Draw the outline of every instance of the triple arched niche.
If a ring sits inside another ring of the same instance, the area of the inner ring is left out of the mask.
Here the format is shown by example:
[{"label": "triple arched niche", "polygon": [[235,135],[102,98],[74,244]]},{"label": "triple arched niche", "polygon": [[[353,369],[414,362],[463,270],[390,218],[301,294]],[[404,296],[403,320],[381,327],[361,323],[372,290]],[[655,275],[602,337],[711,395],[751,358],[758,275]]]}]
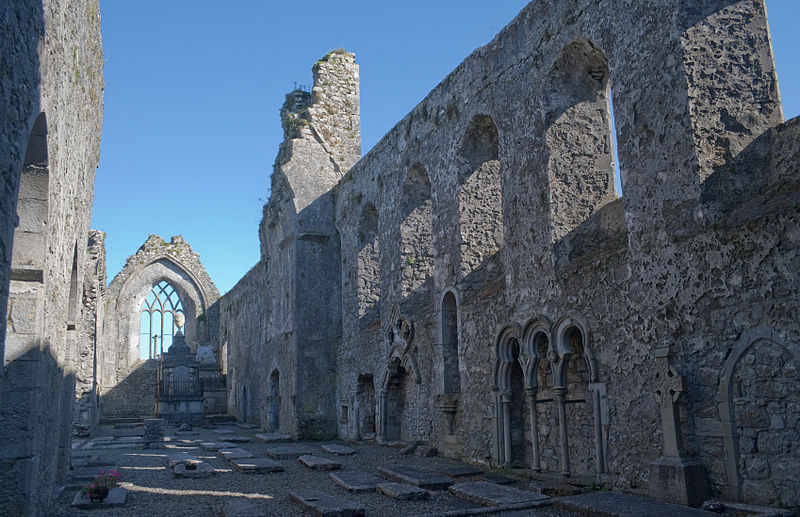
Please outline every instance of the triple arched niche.
[{"label": "triple arched niche", "polygon": [[[560,457],[558,461],[559,471],[566,476],[571,474],[570,460],[569,427],[572,420],[567,418],[567,404],[583,403],[584,407],[591,406],[593,415],[594,461],[593,469],[598,476],[605,471],[601,399],[602,387],[599,381],[598,365],[590,344],[590,334],[584,318],[574,314],[563,317],[553,324],[547,317],[538,316],[531,319],[524,326],[512,323],[500,329],[495,344],[496,360],[494,382],[496,409],[495,455],[499,464],[508,467],[524,464],[537,471],[543,470],[540,453],[539,420],[542,405],[554,405],[558,415]],[[539,399],[540,379],[549,385],[553,398]],[[577,383],[567,377],[571,370],[584,372]],[[584,384],[578,388],[585,398],[576,398],[576,384]],[[524,434],[530,435],[530,450],[528,450]],[[590,470],[583,464],[581,470]]]}]

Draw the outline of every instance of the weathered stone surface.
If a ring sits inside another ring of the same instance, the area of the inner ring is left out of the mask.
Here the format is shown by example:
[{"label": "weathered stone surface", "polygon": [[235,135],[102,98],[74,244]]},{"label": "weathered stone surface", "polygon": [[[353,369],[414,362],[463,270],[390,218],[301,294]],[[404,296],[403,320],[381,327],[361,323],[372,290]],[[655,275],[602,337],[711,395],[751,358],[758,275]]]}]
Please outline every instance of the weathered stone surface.
[{"label": "weathered stone surface", "polygon": [[672,504],[664,503],[620,493],[604,492],[589,492],[584,494],[553,499],[552,503],[554,507],[587,515],[596,515],[606,517],[640,517],[644,515],[651,517],[710,517],[716,514],[702,510]]},{"label": "weathered stone surface", "polygon": [[444,469],[441,472],[453,478],[481,475],[485,472],[478,468],[471,466],[461,466],[459,467],[455,467]]},{"label": "weathered stone surface", "polygon": [[309,455],[313,452],[309,447],[300,445],[288,444],[275,445],[267,447],[265,451],[267,455],[275,459],[294,459],[304,455]]},{"label": "weathered stone surface", "polygon": [[454,483],[451,478],[428,472],[408,467],[395,466],[393,467],[379,467],[378,470],[379,475],[387,479],[400,483],[407,483],[422,488],[433,490],[443,490]]},{"label": "weathered stone surface", "polygon": [[218,450],[218,455],[222,458],[229,461],[236,459],[247,459],[255,457],[252,453],[242,448],[235,447],[233,448],[222,449]]},{"label": "weathered stone surface", "polygon": [[202,463],[202,460],[185,452],[175,452],[166,454],[166,459],[167,467],[171,468],[178,464],[183,463],[197,464]]},{"label": "weathered stone surface", "polygon": [[229,442],[201,442],[200,445],[202,448],[208,451],[217,451],[221,449],[231,448],[235,448],[236,444]]},{"label": "weathered stone surface", "polygon": [[240,428],[245,429],[253,429],[257,428],[257,426],[253,424],[246,422],[236,422],[235,425]]},{"label": "weathered stone surface", "polygon": [[280,464],[267,458],[243,458],[241,459],[234,459],[230,460],[236,469],[244,473],[259,473],[282,472],[284,471],[284,467]]},{"label": "weathered stone surface", "polygon": [[267,517],[267,513],[248,500],[235,498],[226,502],[222,510],[221,515],[223,517]]},{"label": "weathered stone surface", "polygon": [[247,443],[252,441],[252,438],[246,436],[230,435],[225,435],[225,441],[229,442],[240,443]]},{"label": "weathered stone surface", "polygon": [[291,436],[286,434],[276,433],[264,433],[260,434],[256,434],[256,438],[260,441],[266,443],[284,442],[291,441]]},{"label": "weathered stone surface", "polygon": [[419,445],[415,451],[415,455],[422,457],[433,457],[438,455],[438,450],[436,447],[424,445]]},{"label": "weathered stone surface", "polygon": [[356,453],[355,449],[343,445],[335,444],[326,444],[321,447],[323,451],[333,454],[340,455],[351,455]]},{"label": "weathered stone surface", "polygon": [[173,466],[173,476],[177,478],[207,478],[216,474],[216,469],[212,466],[204,462],[195,463],[189,462],[182,462]]},{"label": "weathered stone surface", "polygon": [[90,510],[99,510],[121,506],[125,505],[127,498],[127,489],[120,487],[115,487],[110,490],[108,496],[103,501],[93,502],[88,498],[84,496],[81,492],[78,492],[72,501],[71,506],[79,509]]},{"label": "weathered stone surface", "polygon": [[235,431],[231,429],[216,429],[213,431],[220,435],[231,435],[235,434]]},{"label": "weathered stone surface", "polygon": [[379,483],[377,486],[377,490],[387,496],[399,500],[412,500],[425,499],[429,497],[429,492],[423,489],[405,484],[395,483]]},{"label": "weathered stone surface", "polygon": [[308,510],[317,515],[325,517],[360,517],[365,515],[364,507],[360,503],[333,496],[317,490],[309,490],[290,491],[290,497]]},{"label": "weathered stone surface", "polygon": [[348,490],[354,492],[370,492],[376,490],[377,485],[385,482],[385,480],[371,473],[362,471],[343,471],[330,474],[331,479],[339,485]]},{"label": "weathered stone surface", "polygon": [[336,470],[341,468],[341,464],[328,459],[311,455],[303,455],[298,458],[298,462],[309,468],[317,470]]},{"label": "weathered stone surface", "polygon": [[543,506],[550,504],[550,498],[544,495],[483,481],[472,481],[453,485],[448,488],[450,492],[457,496],[489,506],[535,502],[541,502]]},{"label": "weathered stone surface", "polygon": [[502,485],[507,485],[515,483],[516,481],[515,479],[505,476],[494,474],[488,473],[484,473],[477,476],[477,480],[485,481],[491,483]]}]

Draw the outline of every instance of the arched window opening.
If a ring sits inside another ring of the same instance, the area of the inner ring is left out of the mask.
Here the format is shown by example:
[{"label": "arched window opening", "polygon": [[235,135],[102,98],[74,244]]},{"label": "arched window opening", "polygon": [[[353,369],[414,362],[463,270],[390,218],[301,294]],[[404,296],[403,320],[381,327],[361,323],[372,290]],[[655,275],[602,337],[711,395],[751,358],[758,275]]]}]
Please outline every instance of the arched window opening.
[{"label": "arched window opening", "polygon": [[166,280],[162,280],[154,286],[142,303],[142,307],[140,319],[140,359],[154,359],[159,356],[171,346],[173,337],[177,329],[174,320],[174,316],[179,313],[184,313],[183,305],[178,294]]},{"label": "arched window opening", "polygon": [[373,204],[367,202],[363,209],[359,226],[359,243],[357,260],[358,276],[358,292],[359,315],[364,327],[371,325],[375,320],[379,319],[380,311],[380,275],[378,221],[378,212]]},{"label": "arched window opening", "polygon": [[615,186],[617,197],[623,197],[623,185],[618,150],[617,126],[616,125],[613,100],[613,89],[609,88],[608,96],[609,104],[609,111],[611,124],[612,154],[613,158]]},{"label": "arched window opening", "polygon": [[[478,269],[503,246],[503,222],[501,176],[497,127],[489,116],[479,115],[470,122],[459,151],[459,212],[461,272],[464,277]],[[502,261],[497,264],[485,266],[497,269],[496,273],[502,274]]]},{"label": "arched window opening", "polygon": [[591,375],[584,348],[585,337],[579,328],[573,326],[564,332],[564,340],[572,354],[568,362],[566,373],[567,402],[566,407],[566,425],[569,430],[570,439],[574,440],[569,449],[569,463],[573,472],[582,475],[597,474],[596,449],[590,445],[596,440],[595,433],[592,400],[592,394],[589,390]]},{"label": "arched window opening", "polygon": [[550,206],[554,242],[559,240],[586,220],[603,206],[616,198],[610,99],[608,62],[602,52],[589,40],[579,39],[569,44],[564,50],[548,76],[545,90],[551,93],[545,107],[546,139],[549,152]]},{"label": "arched window opening", "polygon": [[403,184],[403,198],[401,204],[401,261],[403,298],[408,297],[425,284],[432,277],[433,267],[433,247],[431,203],[431,185],[427,172],[423,166],[418,164],[409,171]]},{"label": "arched window opening", "polygon": [[441,310],[441,338],[444,360],[444,394],[456,394],[460,393],[460,364],[458,335],[457,302],[454,294],[448,291],[443,298]]}]

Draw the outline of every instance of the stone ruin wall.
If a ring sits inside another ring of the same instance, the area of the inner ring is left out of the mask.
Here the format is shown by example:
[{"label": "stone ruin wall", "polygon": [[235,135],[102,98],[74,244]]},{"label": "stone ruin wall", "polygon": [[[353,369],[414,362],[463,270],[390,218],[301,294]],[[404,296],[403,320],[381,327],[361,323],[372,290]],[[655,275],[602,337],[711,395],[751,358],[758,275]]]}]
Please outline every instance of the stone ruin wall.
[{"label": "stone ruin wall", "polygon": [[217,331],[219,327],[218,290],[203,267],[199,256],[181,236],[173,236],[169,243],[156,235],[151,235],[135,254],[128,258],[125,266],[108,286],[104,308],[105,314],[102,338],[104,345],[98,352],[98,385],[100,401],[100,417],[106,419],[151,417],[154,413],[158,361],[139,359],[140,315],[143,301],[155,284],[165,280],[173,287],[181,300],[186,318],[185,329],[186,341],[192,351],[196,353],[198,345],[210,345],[217,358],[219,353]]},{"label": "stone ruin wall", "polygon": [[70,1],[21,2],[12,0],[0,6],[0,17],[8,21],[0,38],[0,51],[4,57],[4,85],[1,103],[0,167],[3,171],[0,241],[0,304],[3,308],[4,366],[0,390],[3,452],[0,458],[0,514],[40,514],[54,495],[53,488],[64,480],[69,463],[72,412],[80,350],[81,295],[83,288],[95,170],[98,163],[102,115],[103,67],[98,2],[90,0]]}]

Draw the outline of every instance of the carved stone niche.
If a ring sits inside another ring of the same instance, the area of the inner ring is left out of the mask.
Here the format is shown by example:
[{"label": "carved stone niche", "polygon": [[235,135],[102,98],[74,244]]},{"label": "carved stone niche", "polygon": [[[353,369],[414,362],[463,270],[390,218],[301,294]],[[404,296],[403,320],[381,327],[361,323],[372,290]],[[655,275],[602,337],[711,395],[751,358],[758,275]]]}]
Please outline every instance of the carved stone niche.
[{"label": "carved stone niche", "polygon": [[445,421],[445,433],[443,437],[443,442],[450,444],[456,444],[457,440],[455,432],[456,428],[456,418],[459,402],[459,394],[441,394],[437,396],[437,402],[436,406],[438,411],[443,414]]}]

